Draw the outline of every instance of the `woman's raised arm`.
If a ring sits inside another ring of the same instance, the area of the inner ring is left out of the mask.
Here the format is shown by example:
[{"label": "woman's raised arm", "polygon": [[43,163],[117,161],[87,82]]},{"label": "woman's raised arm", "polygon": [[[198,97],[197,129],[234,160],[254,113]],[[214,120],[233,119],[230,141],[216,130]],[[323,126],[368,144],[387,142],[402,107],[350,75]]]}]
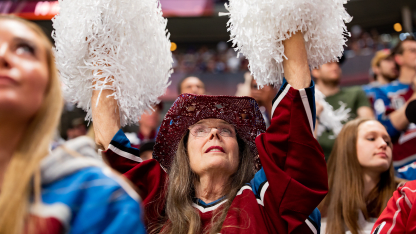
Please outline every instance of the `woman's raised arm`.
[{"label": "woman's raised arm", "polygon": [[303,34],[303,33],[299,31],[288,39],[283,42],[284,48],[285,48],[284,52],[287,58],[283,60],[283,64],[286,81],[295,89],[301,89],[310,87],[311,81],[310,69],[308,63],[307,58],[307,54]]},{"label": "woman's raised arm", "polygon": [[[113,96],[109,96],[114,92],[111,90],[102,90],[101,95],[99,90],[93,90],[92,93],[91,103],[92,107],[92,114],[93,124],[95,135],[95,141],[98,146],[103,150],[107,150],[112,139],[117,132],[120,128],[120,118],[118,106],[116,101]],[[98,99],[98,106],[97,104]]]}]

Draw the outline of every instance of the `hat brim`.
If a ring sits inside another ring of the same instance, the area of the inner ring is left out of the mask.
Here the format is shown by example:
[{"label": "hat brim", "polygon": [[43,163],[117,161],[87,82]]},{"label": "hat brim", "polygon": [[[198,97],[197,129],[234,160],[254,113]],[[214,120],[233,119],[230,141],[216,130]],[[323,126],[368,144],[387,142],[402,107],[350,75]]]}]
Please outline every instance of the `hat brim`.
[{"label": "hat brim", "polygon": [[224,120],[235,127],[238,136],[248,145],[253,156],[253,160],[256,160],[256,169],[259,169],[261,166],[257,156],[258,154],[255,142],[256,137],[266,130],[264,119],[257,103],[252,97],[218,96],[185,94],[181,94],[173,104],[166,115],[159,130],[153,152],[153,158],[157,160],[165,169],[169,170],[177,151],[179,143],[187,131],[189,127],[201,120],[211,118]]}]

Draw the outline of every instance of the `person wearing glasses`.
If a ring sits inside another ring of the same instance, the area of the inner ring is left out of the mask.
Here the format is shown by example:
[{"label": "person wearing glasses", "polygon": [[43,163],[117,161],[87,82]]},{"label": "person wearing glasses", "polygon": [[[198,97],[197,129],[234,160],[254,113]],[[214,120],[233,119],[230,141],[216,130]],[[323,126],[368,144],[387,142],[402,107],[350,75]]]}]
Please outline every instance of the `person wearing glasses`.
[{"label": "person wearing glasses", "polygon": [[416,84],[416,40],[412,37],[408,37],[397,45],[392,52],[400,73],[397,80],[375,89],[374,102],[374,108],[377,119],[387,128],[389,134],[393,141],[393,164],[396,170],[405,165],[416,161],[416,149],[414,146],[416,143],[416,125],[409,122],[406,117],[405,112],[408,103],[416,98],[416,93],[413,91]]},{"label": "person wearing glasses", "polygon": [[[315,119],[314,84],[311,80],[304,40],[302,32],[298,32],[284,42],[287,59],[283,63],[286,79],[272,104],[271,124],[267,131],[260,109],[253,98],[247,97],[214,96],[187,94],[180,95],[168,112],[163,121],[157,136],[152,159],[144,161],[139,157],[139,151],[131,146],[125,135],[120,129],[119,113],[112,111],[117,108],[117,103],[111,96],[111,90],[103,90],[101,95],[109,97],[99,99],[99,104],[93,107],[93,119],[96,130],[96,143],[104,149],[103,156],[112,167],[122,173],[138,187],[145,209],[145,221],[149,233],[319,233],[320,213],[316,208],[327,192],[327,172],[323,153],[313,134]],[[100,90],[93,92],[92,103],[96,103]]]}]

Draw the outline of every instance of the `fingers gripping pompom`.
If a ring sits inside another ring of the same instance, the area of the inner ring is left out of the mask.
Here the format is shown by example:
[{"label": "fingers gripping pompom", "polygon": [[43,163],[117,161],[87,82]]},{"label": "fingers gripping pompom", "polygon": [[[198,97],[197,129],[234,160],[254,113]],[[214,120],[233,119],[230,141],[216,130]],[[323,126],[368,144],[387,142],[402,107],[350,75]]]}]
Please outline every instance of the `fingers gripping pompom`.
[{"label": "fingers gripping pompom", "polygon": [[91,105],[97,105],[91,102],[92,90],[100,90],[107,89],[115,91],[112,95],[117,101],[120,113],[120,121],[122,126],[138,122],[136,118],[158,102],[158,97],[164,94],[168,84],[168,80],[172,71],[172,56],[170,50],[170,43],[166,28],[167,20],[163,18],[159,0],[59,0],[60,12],[53,20],[54,31],[53,35],[56,45],[55,52],[57,68],[66,87],[64,91],[67,99],[87,111],[87,119],[91,121]]},{"label": "fingers gripping pompom", "polygon": [[349,22],[351,18],[346,11],[344,7],[345,0],[230,0],[226,7],[230,18],[227,24],[233,46],[249,60],[249,68],[260,87],[269,84],[281,84],[283,76],[283,59],[285,59],[283,41],[289,38],[297,31],[302,31],[304,35],[309,64],[312,68],[316,68],[325,63],[332,61],[337,61],[341,57],[346,40],[345,36],[348,35],[345,22]]}]

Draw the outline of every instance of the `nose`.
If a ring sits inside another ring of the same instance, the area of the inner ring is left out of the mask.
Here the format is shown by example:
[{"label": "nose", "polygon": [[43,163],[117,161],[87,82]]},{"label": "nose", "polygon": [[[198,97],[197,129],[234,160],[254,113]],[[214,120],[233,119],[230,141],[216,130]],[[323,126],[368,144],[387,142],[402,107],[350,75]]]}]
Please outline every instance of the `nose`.
[{"label": "nose", "polygon": [[198,94],[198,87],[196,86],[192,86],[191,89],[192,93],[194,94]]},{"label": "nose", "polygon": [[379,148],[384,149],[386,149],[388,145],[388,144],[384,139],[380,137],[379,140],[378,144]]},{"label": "nose", "polygon": [[7,54],[7,50],[8,48],[7,43],[2,43],[4,44],[0,44],[0,69],[6,68],[10,68],[10,63],[8,61],[7,56],[6,58]]},{"label": "nose", "polygon": [[221,139],[220,136],[219,132],[217,128],[212,128],[209,136],[209,139],[212,140],[216,138],[220,140]]}]

